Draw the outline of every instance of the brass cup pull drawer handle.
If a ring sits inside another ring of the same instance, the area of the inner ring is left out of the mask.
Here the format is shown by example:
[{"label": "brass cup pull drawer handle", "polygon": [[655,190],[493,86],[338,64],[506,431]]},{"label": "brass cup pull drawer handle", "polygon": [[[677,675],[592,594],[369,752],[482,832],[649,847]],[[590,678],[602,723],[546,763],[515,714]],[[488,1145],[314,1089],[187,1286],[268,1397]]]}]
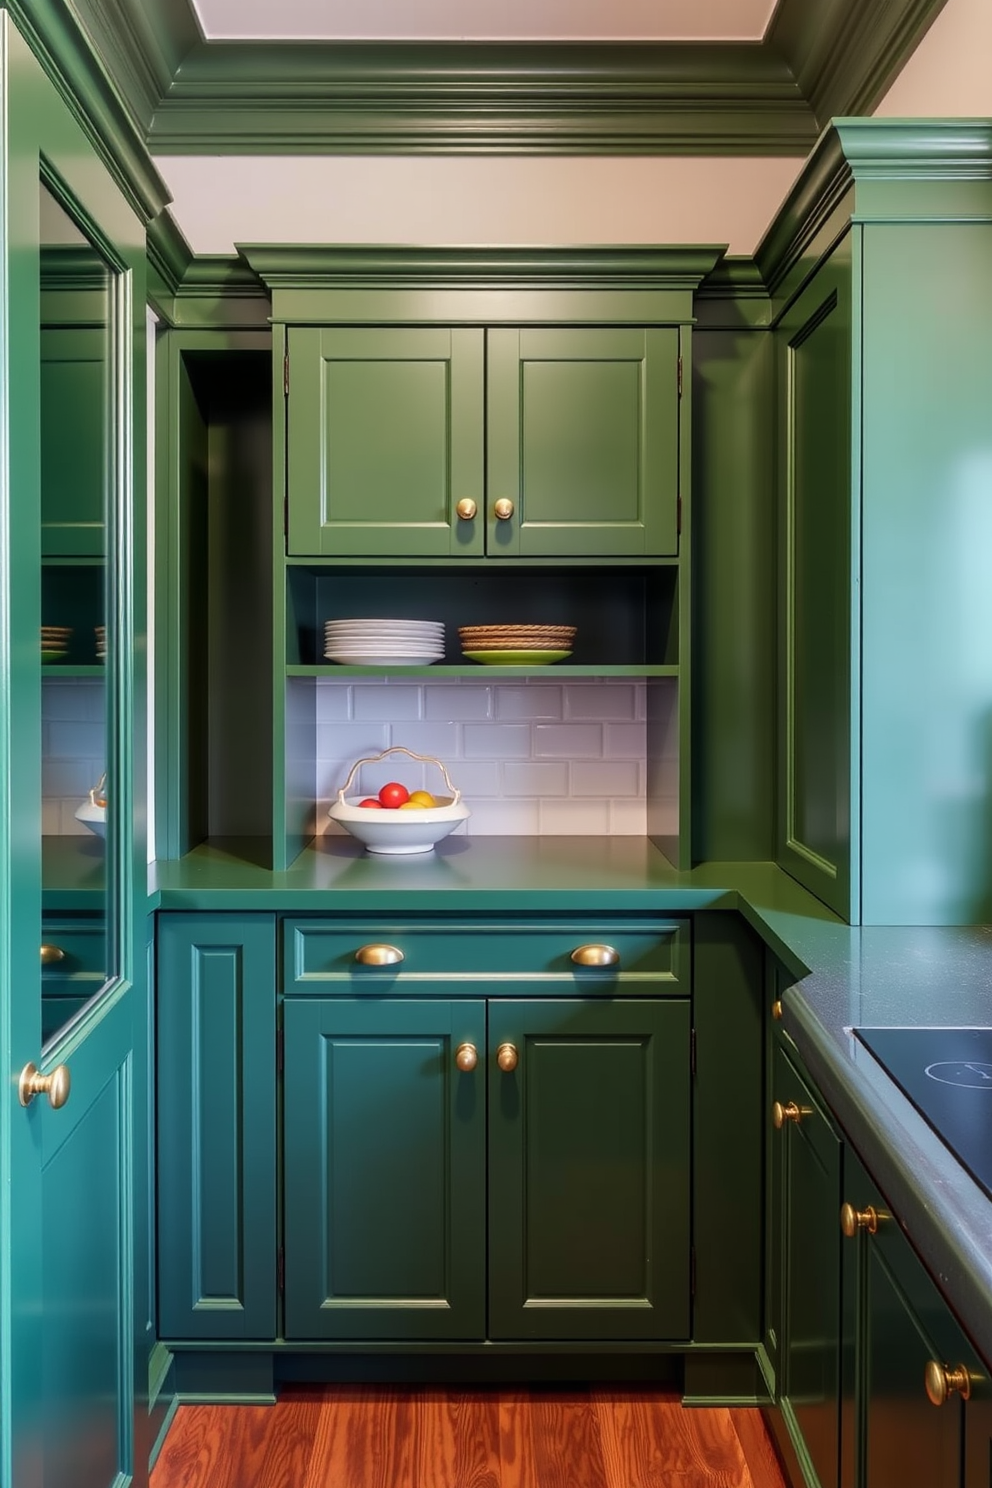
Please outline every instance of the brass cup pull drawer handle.
[{"label": "brass cup pull drawer handle", "polygon": [[971,1378],[966,1367],[961,1365],[954,1369],[935,1360],[929,1360],[925,1370],[925,1388],[928,1399],[934,1406],[944,1405],[952,1394],[957,1393],[967,1402],[971,1392]]},{"label": "brass cup pull drawer handle", "polygon": [[404,959],[404,953],[397,947],[387,944],[370,944],[360,947],[355,954],[355,960],[365,966],[386,966],[401,963]]},{"label": "brass cup pull drawer handle", "polygon": [[516,1069],[518,1062],[518,1051],[512,1043],[504,1042],[497,1049],[497,1064],[501,1071],[508,1073]]},{"label": "brass cup pull drawer handle", "polygon": [[771,1016],[774,1021],[781,1021],[783,1012],[781,1000],[777,999],[771,1003]]},{"label": "brass cup pull drawer handle", "polygon": [[847,1238],[854,1238],[860,1230],[865,1230],[869,1234],[873,1235],[878,1232],[879,1215],[876,1209],[870,1205],[861,1211],[856,1210],[850,1203],[845,1203],[842,1207],[840,1213],[840,1222],[843,1235]]},{"label": "brass cup pull drawer handle", "polygon": [[472,498],[463,498],[456,503],[456,512],[458,517],[463,520],[471,520],[477,515],[477,503]]},{"label": "brass cup pull drawer handle", "polygon": [[501,498],[495,502],[493,509],[496,518],[501,521],[507,521],[513,516],[514,510],[514,505],[513,501],[507,498]]},{"label": "brass cup pull drawer handle", "polygon": [[784,1104],[777,1101],[772,1105],[772,1121],[775,1129],[781,1130],[787,1121],[798,1124],[807,1115],[811,1114],[809,1108],[800,1107],[796,1102],[790,1101]]},{"label": "brass cup pull drawer handle", "polygon": [[469,1042],[463,1042],[458,1046],[455,1056],[455,1062],[458,1069],[462,1072],[471,1072],[476,1068],[478,1061],[478,1052],[476,1046]]},{"label": "brass cup pull drawer handle", "polygon": [[22,1106],[28,1106],[38,1094],[47,1094],[50,1106],[55,1109],[64,1106],[69,1097],[71,1086],[70,1070],[65,1064],[58,1065],[49,1075],[42,1075],[33,1063],[29,1062],[24,1067],[19,1077],[18,1092],[19,1101]]},{"label": "brass cup pull drawer handle", "polygon": [[620,958],[619,952],[613,947],[605,944],[587,944],[575,948],[571,953],[571,959],[575,964],[585,967],[606,967],[618,965]]},{"label": "brass cup pull drawer handle", "polygon": [[53,944],[41,944],[40,949],[40,961],[42,966],[47,966],[56,964],[64,960],[66,955],[65,951],[60,947]]}]

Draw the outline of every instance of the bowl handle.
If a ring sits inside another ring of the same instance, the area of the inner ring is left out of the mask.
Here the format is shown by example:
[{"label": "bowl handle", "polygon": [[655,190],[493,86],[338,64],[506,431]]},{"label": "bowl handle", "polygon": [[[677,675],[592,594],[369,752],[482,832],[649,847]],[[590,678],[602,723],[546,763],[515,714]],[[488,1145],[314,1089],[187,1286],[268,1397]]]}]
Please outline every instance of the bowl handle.
[{"label": "bowl handle", "polygon": [[452,793],[452,805],[457,804],[461,799],[461,793],[452,783],[445,766],[440,760],[434,757],[416,753],[403,746],[391,746],[374,756],[362,758],[355,762],[345,783],[338,792],[338,798],[341,805],[346,805],[346,794],[350,789],[360,767],[365,764],[378,762],[390,754],[401,753],[420,762],[430,763],[438,767],[443,777],[448,791]]}]

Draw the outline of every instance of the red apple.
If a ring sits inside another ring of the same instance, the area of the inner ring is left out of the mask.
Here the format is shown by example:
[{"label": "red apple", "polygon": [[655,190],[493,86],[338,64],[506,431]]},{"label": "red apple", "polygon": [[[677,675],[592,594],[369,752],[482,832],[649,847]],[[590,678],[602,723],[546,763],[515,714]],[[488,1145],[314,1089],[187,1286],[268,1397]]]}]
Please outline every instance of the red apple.
[{"label": "red apple", "polygon": [[409,800],[409,792],[405,786],[395,781],[384,784],[378,794],[379,801],[382,806],[389,809],[396,809]]}]

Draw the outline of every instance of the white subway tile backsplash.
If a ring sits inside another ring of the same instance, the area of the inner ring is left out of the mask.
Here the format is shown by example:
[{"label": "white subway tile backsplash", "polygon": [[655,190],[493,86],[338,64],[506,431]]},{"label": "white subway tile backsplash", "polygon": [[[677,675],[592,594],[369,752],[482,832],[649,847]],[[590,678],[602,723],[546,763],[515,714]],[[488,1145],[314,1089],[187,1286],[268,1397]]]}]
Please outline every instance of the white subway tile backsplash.
[{"label": "white subway tile backsplash", "polygon": [[463,746],[466,757],[504,759],[509,758],[528,759],[532,754],[530,725],[515,723],[502,724],[494,722],[490,724],[465,724],[463,732]]},{"label": "white subway tile backsplash", "polygon": [[562,717],[562,688],[558,686],[533,685],[517,686],[504,685],[495,689],[496,716],[500,721],[535,720],[556,720]]},{"label": "white subway tile backsplash", "polygon": [[544,835],[584,835],[599,836],[609,834],[609,802],[603,801],[581,800],[572,798],[565,800],[553,800],[543,799],[540,803],[540,832]]},{"label": "white subway tile backsplash", "polygon": [[87,797],[90,788],[97,784],[105,770],[105,686],[103,678],[59,678],[48,676],[43,678],[41,728],[42,750],[42,833],[54,835],[85,835],[89,830],[75,819],[74,813]]},{"label": "white subway tile backsplash", "polygon": [[561,759],[599,757],[603,754],[603,724],[590,722],[586,723],[538,724],[533,727],[533,753],[535,757]]},{"label": "white subway tile backsplash", "polygon": [[646,726],[644,722],[621,723],[607,721],[604,726],[604,737],[603,750],[604,756],[610,759],[643,759],[646,751]]},{"label": "white subway tile backsplash", "polygon": [[597,797],[604,798],[637,796],[640,792],[639,767],[635,760],[607,760],[598,761],[574,761],[571,765],[571,793],[573,797]]},{"label": "white subway tile backsplash", "polygon": [[72,722],[65,719],[48,723],[48,744],[50,755],[55,758],[68,759],[84,757],[91,759],[99,759],[103,757],[105,746],[105,729],[103,724],[86,721]]},{"label": "white subway tile backsplash", "polygon": [[635,715],[635,703],[637,688],[631,684],[610,685],[569,684],[562,689],[564,696],[564,717],[569,720],[600,719],[633,719]]},{"label": "white subway tile backsplash", "polygon": [[[479,835],[555,834],[576,835],[642,835],[646,829],[647,724],[646,684],[615,678],[565,682],[540,679],[506,682],[457,679],[416,680],[403,678],[346,678],[316,682],[318,831],[336,830],[326,817],[327,807],[355,760],[395,744],[441,759],[472,810],[466,831]],[[387,779],[399,779],[410,787],[442,792],[444,783],[436,768],[397,755],[364,769],[354,788],[373,795]],[[653,748],[677,749],[677,691],[667,680],[652,698]],[[654,782],[677,788],[677,763],[656,760]]]},{"label": "white subway tile backsplash", "polygon": [[510,762],[503,763],[502,770],[503,793],[510,797],[530,796],[538,798],[554,796],[563,797],[569,795],[569,768],[566,762]]}]

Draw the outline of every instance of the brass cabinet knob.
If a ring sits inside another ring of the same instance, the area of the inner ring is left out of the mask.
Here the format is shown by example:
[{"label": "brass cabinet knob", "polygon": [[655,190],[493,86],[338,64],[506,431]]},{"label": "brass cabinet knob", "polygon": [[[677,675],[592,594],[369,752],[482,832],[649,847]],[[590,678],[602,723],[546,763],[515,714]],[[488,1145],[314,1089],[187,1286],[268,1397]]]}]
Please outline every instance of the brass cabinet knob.
[{"label": "brass cabinet knob", "polygon": [[518,1062],[518,1052],[515,1046],[509,1042],[504,1042],[497,1049],[497,1064],[502,1072],[511,1072],[516,1069]]},{"label": "brass cabinet knob", "polygon": [[495,515],[498,520],[503,521],[509,520],[514,514],[514,505],[513,501],[507,498],[501,498],[495,502],[493,510]]},{"label": "brass cabinet knob", "polygon": [[22,1106],[28,1106],[38,1094],[47,1094],[50,1106],[55,1109],[64,1106],[69,1097],[71,1085],[70,1071],[66,1065],[58,1065],[49,1075],[42,1075],[33,1063],[29,1062],[24,1067],[19,1077],[18,1092],[19,1101]]},{"label": "brass cabinet knob", "polygon": [[42,966],[46,966],[56,964],[64,960],[66,954],[63,949],[53,944],[41,944],[40,949],[40,961]]},{"label": "brass cabinet knob", "polygon": [[858,1212],[850,1203],[844,1203],[840,1212],[840,1222],[842,1231],[845,1237],[854,1238],[860,1230],[864,1230],[873,1235],[877,1232],[879,1219],[878,1211],[871,1205]]},{"label": "brass cabinet knob", "polygon": [[367,966],[386,966],[401,963],[404,959],[404,953],[397,947],[387,944],[370,944],[360,947],[355,954],[355,961]]},{"label": "brass cabinet knob", "polygon": [[476,1068],[478,1061],[478,1054],[476,1046],[469,1042],[463,1042],[458,1046],[455,1056],[455,1062],[458,1069],[463,1072],[470,1072]]},{"label": "brass cabinet knob", "polygon": [[578,965],[586,967],[604,967],[616,965],[620,959],[619,953],[614,947],[604,944],[587,944],[575,948],[571,953],[571,960]]},{"label": "brass cabinet knob", "polygon": [[925,1388],[928,1399],[934,1406],[944,1405],[952,1394],[957,1393],[965,1400],[969,1399],[971,1391],[971,1379],[966,1366],[960,1365],[954,1369],[935,1360],[931,1360],[926,1363],[925,1374]]},{"label": "brass cabinet knob", "polygon": [[782,1129],[785,1123],[789,1121],[798,1124],[804,1115],[810,1113],[793,1101],[783,1104],[777,1101],[772,1105],[772,1120],[774,1127],[778,1130]]},{"label": "brass cabinet knob", "polygon": [[475,500],[470,498],[463,498],[456,503],[456,512],[458,517],[463,520],[471,520],[477,515],[477,504]]},{"label": "brass cabinet knob", "polygon": [[771,1005],[771,1016],[774,1021],[781,1021],[782,1017],[782,1003],[780,999],[775,999]]}]

